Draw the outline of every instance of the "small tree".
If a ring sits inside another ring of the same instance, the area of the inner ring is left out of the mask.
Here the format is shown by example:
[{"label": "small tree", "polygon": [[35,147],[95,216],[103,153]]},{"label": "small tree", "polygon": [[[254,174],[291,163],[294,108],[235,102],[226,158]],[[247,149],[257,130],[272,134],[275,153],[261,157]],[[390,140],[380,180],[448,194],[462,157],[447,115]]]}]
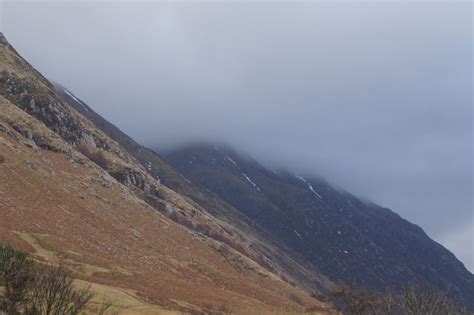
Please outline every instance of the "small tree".
[{"label": "small tree", "polygon": [[21,305],[26,301],[28,292],[31,286],[33,278],[32,263],[26,254],[15,250],[9,246],[0,244],[0,285],[4,286],[4,296],[0,300],[0,309],[4,310],[7,314],[15,314]]},{"label": "small tree", "polygon": [[388,315],[455,315],[471,314],[464,308],[456,303],[439,290],[430,287],[418,285],[411,285],[397,291],[381,293],[366,291],[344,285],[338,285],[328,293],[319,298],[330,303],[337,310],[343,314],[352,315],[377,315],[381,314]]},{"label": "small tree", "polygon": [[428,314],[435,315],[455,315],[470,314],[467,310],[458,304],[437,288],[419,285],[406,286],[398,292],[385,295],[380,297],[380,310],[387,314],[399,314],[422,315]]},{"label": "small tree", "polygon": [[42,266],[37,271],[30,299],[31,299],[26,314],[59,315],[75,315],[80,313],[91,299],[93,295],[90,291],[90,287],[79,289],[74,288],[71,271],[62,264],[54,267],[48,266]]},{"label": "small tree", "polygon": [[344,314],[372,314],[377,304],[377,297],[369,292],[351,287],[347,285],[343,284],[339,284],[331,289],[326,295],[321,296],[321,299],[326,302],[328,302],[333,305],[333,307]]},{"label": "small tree", "polygon": [[4,286],[4,293],[0,297],[0,313],[4,312],[9,315],[15,314],[36,315],[75,315],[80,313],[93,296],[89,287],[78,289],[73,286],[73,279],[71,271],[61,264],[58,266],[34,265],[28,254],[15,250],[9,246],[0,244],[0,286]]}]

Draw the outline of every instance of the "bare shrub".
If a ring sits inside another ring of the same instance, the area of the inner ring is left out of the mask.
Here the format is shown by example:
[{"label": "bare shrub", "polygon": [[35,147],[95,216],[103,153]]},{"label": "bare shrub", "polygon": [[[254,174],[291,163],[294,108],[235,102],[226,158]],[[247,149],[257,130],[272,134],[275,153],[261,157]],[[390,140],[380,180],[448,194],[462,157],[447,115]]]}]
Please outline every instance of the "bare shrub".
[{"label": "bare shrub", "polygon": [[22,304],[26,302],[29,289],[30,289],[33,279],[32,263],[27,254],[17,251],[6,245],[0,245],[0,286],[4,286],[4,291],[3,298],[0,298],[0,310],[4,310],[8,314],[15,314]]},{"label": "bare shrub", "polygon": [[62,265],[52,267],[50,266],[43,266],[38,269],[32,290],[29,303],[26,314],[60,315],[75,315],[80,313],[85,307],[93,295],[90,291],[90,287],[78,289],[74,288],[71,271]]},{"label": "bare shrub", "polygon": [[94,148],[84,143],[81,143],[77,145],[76,149],[88,158],[99,166],[104,169],[107,169],[109,165],[109,162],[104,153],[102,150]]},{"label": "bare shrub", "polygon": [[3,164],[5,161],[5,157],[2,155],[0,155],[0,164]]},{"label": "bare shrub", "polygon": [[380,296],[379,311],[388,314],[405,314],[422,315],[426,314],[441,315],[455,315],[470,314],[467,309],[463,308],[441,291],[435,288],[417,285],[412,286],[408,286],[396,293],[390,293]]},{"label": "bare shrub", "polygon": [[291,300],[297,304],[302,305],[304,305],[305,304],[303,300],[299,297],[296,295],[292,293],[290,293],[288,297]]},{"label": "bare shrub", "polygon": [[353,288],[344,284],[340,284],[331,289],[329,293],[320,298],[325,302],[329,302],[335,308],[339,311],[344,314],[373,314],[373,311],[377,302],[377,298],[369,293],[365,291]]},{"label": "bare shrub", "polygon": [[205,310],[206,311],[202,313],[200,312],[196,312],[196,314],[200,314],[217,315],[233,314],[233,311],[231,307],[226,304],[221,304],[217,306],[215,305],[208,304],[204,304],[203,307]]},{"label": "bare shrub", "polygon": [[221,304],[217,309],[218,314],[232,314],[233,312],[233,310],[226,304]]},{"label": "bare shrub", "polygon": [[307,307],[305,310],[306,313],[317,313],[317,314],[326,312],[329,311],[325,308],[318,305],[314,305]]},{"label": "bare shrub", "polygon": [[337,310],[343,314],[359,315],[376,315],[380,314],[393,315],[423,315],[427,314],[434,315],[454,315],[471,314],[464,308],[456,303],[439,290],[429,287],[417,285],[408,286],[398,291],[382,293],[369,292],[344,285],[338,285],[328,293],[318,297],[322,300],[329,303]]},{"label": "bare shrub", "polygon": [[73,286],[72,272],[63,265],[55,266],[34,265],[28,254],[15,250],[9,246],[0,244],[0,286],[4,287],[3,296],[0,296],[0,313],[4,312],[9,315],[14,314],[37,315],[76,315],[83,311],[86,305],[92,297],[89,287],[78,289]]},{"label": "bare shrub", "polygon": [[106,314],[115,315],[119,313],[117,311],[113,309],[113,301],[111,300],[106,298],[103,302],[97,310],[96,308],[96,314],[99,315],[104,315]]},{"label": "bare shrub", "polygon": [[[253,258],[258,264],[267,270],[273,272],[277,271],[275,269],[262,255],[258,254],[253,257]],[[283,275],[281,275],[282,280],[293,285],[294,285],[294,282],[293,282]]]}]

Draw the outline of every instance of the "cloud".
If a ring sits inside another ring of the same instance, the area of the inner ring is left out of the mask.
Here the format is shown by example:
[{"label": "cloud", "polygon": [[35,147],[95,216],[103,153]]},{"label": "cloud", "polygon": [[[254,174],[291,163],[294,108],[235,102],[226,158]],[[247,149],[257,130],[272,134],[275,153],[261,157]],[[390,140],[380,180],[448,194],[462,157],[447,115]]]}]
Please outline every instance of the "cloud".
[{"label": "cloud", "polygon": [[[460,225],[472,216],[472,35],[470,2],[230,2],[112,2],[5,1],[3,9],[3,30],[11,42],[29,61],[50,78],[65,85],[107,118],[142,143],[160,149],[194,140],[225,141],[251,153],[266,163],[324,175],[333,183],[390,208],[424,228],[438,240],[448,233],[458,233]],[[466,262],[465,251],[449,242],[450,248]]]},{"label": "cloud", "polygon": [[456,253],[463,258],[463,262],[468,269],[472,272],[474,271],[474,223],[471,217],[471,221],[457,229],[450,231],[444,235],[443,235],[438,238],[439,242]]}]

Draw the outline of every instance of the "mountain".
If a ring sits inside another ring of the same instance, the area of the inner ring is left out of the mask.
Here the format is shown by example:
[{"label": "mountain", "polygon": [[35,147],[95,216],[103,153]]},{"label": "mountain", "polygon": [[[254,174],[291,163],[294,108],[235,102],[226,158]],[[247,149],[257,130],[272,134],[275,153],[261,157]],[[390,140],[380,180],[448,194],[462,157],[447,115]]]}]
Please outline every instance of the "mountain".
[{"label": "mountain", "polygon": [[90,284],[99,298],[108,297],[122,310],[132,313],[166,314],[170,310],[200,313],[233,311],[241,313],[264,313],[272,311],[302,312],[309,307],[331,312],[326,306],[310,295],[311,291],[328,286],[330,282],[299,255],[278,245],[264,232],[254,228],[238,210],[190,183],[157,155],[136,143],[107,122],[84,114],[93,110],[64,88],[59,94],[57,88],[20,56],[0,33],[0,218],[0,242],[32,254],[37,261],[48,263],[66,262],[74,272],[78,282]]},{"label": "mountain", "polygon": [[335,188],[323,179],[308,175],[269,170],[250,157],[245,156],[226,146],[197,145],[183,147],[167,154],[164,158],[173,166],[194,183],[213,192],[242,213],[252,222],[266,231],[276,240],[304,257],[332,281],[348,283],[360,287],[375,289],[399,288],[410,283],[421,283],[436,287],[472,307],[474,302],[474,277],[454,255],[442,246],[429,238],[420,227],[409,222],[390,210],[369,202],[363,201],[345,191]]},{"label": "mountain", "polygon": [[[288,281],[314,293],[331,286],[330,281],[318,270],[299,255],[275,241],[263,230],[252,226],[252,222],[238,210],[234,208],[211,191],[194,184],[165,161],[155,152],[139,144],[115,126],[98,114],[88,105],[60,84],[55,83],[56,91],[63,96],[66,102],[91,121],[111,138],[119,143],[155,178],[161,183],[186,197],[200,209],[227,226],[223,229],[225,233],[219,232],[218,228],[211,228],[196,223],[192,213],[174,214],[170,217],[177,222],[217,240],[222,241],[241,253],[252,258],[265,268],[279,275]],[[226,239],[226,234],[235,235],[238,241]],[[165,211],[164,215],[170,215]]]},{"label": "mountain", "polygon": [[162,156],[141,145],[98,114],[79,97],[60,84],[50,82],[17,53],[0,33],[0,216],[0,242],[31,253],[36,260],[48,263],[66,261],[74,271],[79,283],[87,283],[101,296],[112,298],[125,314],[146,312],[156,314],[177,310],[192,313],[224,313],[230,311],[239,313],[300,312],[314,308],[323,313],[334,313],[329,307],[314,297],[340,281],[367,288],[386,289],[414,282],[433,285],[472,306],[474,278],[451,253],[433,241],[419,228],[389,210],[357,198],[317,177],[267,169],[256,161],[224,146],[198,145],[184,147]]}]

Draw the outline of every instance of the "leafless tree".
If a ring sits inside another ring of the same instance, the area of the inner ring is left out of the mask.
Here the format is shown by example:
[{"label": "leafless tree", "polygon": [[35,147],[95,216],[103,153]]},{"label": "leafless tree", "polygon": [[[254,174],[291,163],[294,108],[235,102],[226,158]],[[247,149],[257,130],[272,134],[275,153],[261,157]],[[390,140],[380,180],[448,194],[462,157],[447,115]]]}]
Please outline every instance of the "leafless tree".
[{"label": "leafless tree", "polygon": [[15,250],[9,246],[0,244],[0,285],[4,287],[4,291],[3,298],[0,296],[0,310],[4,311],[8,314],[16,314],[20,306],[26,301],[29,289],[30,289],[33,279],[32,263],[27,254]]},{"label": "leafless tree", "polygon": [[431,315],[452,315],[473,314],[454,301],[441,291],[435,288],[419,285],[413,285],[405,287],[397,293],[391,293],[380,297],[380,309],[389,314]]},{"label": "leafless tree", "polygon": [[344,284],[339,284],[331,289],[328,293],[320,297],[324,302],[328,302],[333,305],[336,309],[344,314],[373,314],[377,304],[377,297],[371,293],[363,290],[354,288]]},{"label": "leafless tree", "polygon": [[382,293],[366,291],[344,285],[339,285],[334,287],[331,291],[319,298],[329,303],[337,310],[343,314],[358,315],[377,315],[381,314],[388,315],[453,315],[474,314],[455,302],[440,290],[426,286],[416,285],[407,286],[398,291],[386,292]]},{"label": "leafless tree", "polygon": [[71,272],[65,265],[53,266],[41,266],[37,272],[30,298],[29,304],[25,313],[27,314],[56,315],[75,315],[80,313],[85,307],[93,295],[90,291],[90,287],[85,287],[81,289],[76,289],[73,284],[73,280]]}]

